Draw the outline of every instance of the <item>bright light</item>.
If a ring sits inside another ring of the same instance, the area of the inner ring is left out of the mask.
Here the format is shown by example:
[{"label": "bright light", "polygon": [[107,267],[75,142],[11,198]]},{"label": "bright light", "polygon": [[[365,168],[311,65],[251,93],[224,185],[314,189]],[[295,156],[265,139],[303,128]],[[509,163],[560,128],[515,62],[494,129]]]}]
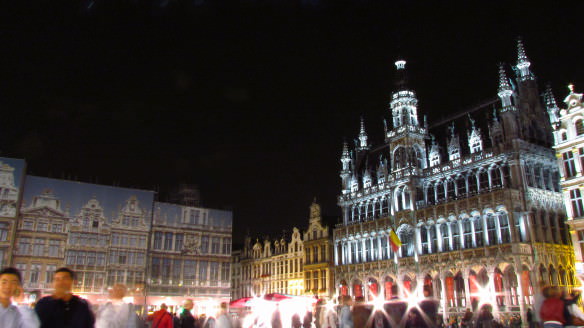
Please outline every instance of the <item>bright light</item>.
[{"label": "bright light", "polygon": [[395,62],[395,65],[398,70],[401,69],[405,69],[405,67],[406,61],[404,60],[399,60]]}]

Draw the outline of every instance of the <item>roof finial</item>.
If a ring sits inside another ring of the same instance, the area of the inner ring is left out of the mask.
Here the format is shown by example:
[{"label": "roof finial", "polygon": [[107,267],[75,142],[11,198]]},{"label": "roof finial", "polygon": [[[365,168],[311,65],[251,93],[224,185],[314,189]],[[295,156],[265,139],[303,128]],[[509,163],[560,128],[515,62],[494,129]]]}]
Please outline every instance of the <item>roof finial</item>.
[{"label": "roof finial", "polygon": [[499,66],[499,94],[504,91],[512,91],[511,87],[508,80],[503,63],[500,63]]},{"label": "roof finial", "polygon": [[522,63],[529,62],[529,61],[526,55],[524,46],[521,37],[519,37],[517,42],[518,56],[518,64]]},{"label": "roof finial", "polygon": [[533,80],[533,75],[529,68],[531,64],[527,56],[526,55],[524,46],[521,38],[518,38],[517,44],[518,56],[518,60],[516,66],[519,80],[522,81],[529,80]]},{"label": "roof finial", "polygon": [[573,93],[574,91],[574,86],[571,82],[568,86],[568,88],[570,91],[570,93]]},{"label": "roof finial", "polygon": [[359,150],[363,150],[368,149],[367,139],[368,139],[367,135],[365,131],[364,120],[362,116],[361,118],[360,124],[359,143]]}]

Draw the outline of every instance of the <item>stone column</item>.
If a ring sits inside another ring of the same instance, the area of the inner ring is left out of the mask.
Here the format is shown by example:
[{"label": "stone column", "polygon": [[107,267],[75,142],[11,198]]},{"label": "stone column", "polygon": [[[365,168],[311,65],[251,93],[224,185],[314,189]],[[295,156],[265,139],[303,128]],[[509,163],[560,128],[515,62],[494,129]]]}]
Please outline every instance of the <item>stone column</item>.
[{"label": "stone column", "polygon": [[336,241],[334,244],[334,260],[335,266],[339,265],[338,250],[338,244]]},{"label": "stone column", "polygon": [[483,227],[483,245],[489,245],[489,242],[487,224],[486,215],[481,215],[480,219],[482,223]]},{"label": "stone column", "polygon": [[434,226],[433,226],[435,230],[437,242],[437,250],[432,250],[435,252],[442,252],[443,250],[443,240],[442,236],[441,229],[442,224],[446,224],[448,223],[443,223],[439,225],[438,224],[434,224]]},{"label": "stone column", "polygon": [[444,322],[448,322],[448,312],[449,308],[448,304],[447,295],[446,285],[445,281],[446,277],[444,276],[440,276],[441,290],[441,303],[443,308],[443,312]]},{"label": "stone column", "polygon": [[465,292],[465,306],[466,308],[470,308],[472,307],[470,295],[470,288],[469,273],[470,272],[467,271],[463,272],[463,276]]},{"label": "stone column", "polygon": [[377,235],[378,253],[378,260],[383,260],[383,251],[381,243],[381,238],[384,236],[379,234]]},{"label": "stone column", "polygon": [[519,300],[520,309],[521,317],[523,323],[527,323],[526,310],[525,296],[527,291],[523,291],[523,285],[521,281],[521,271],[515,271],[517,282],[518,282]]}]

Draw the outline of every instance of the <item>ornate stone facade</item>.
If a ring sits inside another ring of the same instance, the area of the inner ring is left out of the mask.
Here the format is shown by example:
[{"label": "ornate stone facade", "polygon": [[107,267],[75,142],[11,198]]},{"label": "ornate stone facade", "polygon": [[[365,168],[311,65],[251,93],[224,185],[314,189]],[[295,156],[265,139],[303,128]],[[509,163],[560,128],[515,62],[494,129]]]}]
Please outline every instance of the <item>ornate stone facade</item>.
[{"label": "ornate stone facade", "polygon": [[322,223],[321,211],[320,206],[314,201],[310,207],[310,216],[308,228],[303,234],[303,238],[305,254],[304,259],[304,287],[305,295],[331,299],[335,292],[333,277],[334,270],[333,263],[333,253],[332,240],[329,228]]},{"label": "ornate stone facade", "polygon": [[561,175],[561,183],[568,219],[568,223],[571,227],[571,236],[576,256],[576,269],[579,274],[584,274],[584,208],[582,196],[584,192],[584,107],[582,103],[582,94],[574,92],[574,87],[570,84],[568,96],[564,100],[565,107],[560,109],[549,87],[545,94],[545,98],[547,110],[554,129],[555,147]]},{"label": "ornate stone facade", "polygon": [[[416,93],[407,84],[404,60],[397,61],[397,83],[389,104],[393,127],[385,127],[385,142],[376,146],[369,146],[362,123],[358,143],[352,152],[345,142],[341,157],[342,168],[340,172],[342,188],[338,203],[343,212],[343,222],[334,229],[335,283],[337,293],[364,297],[370,301],[378,296],[387,299],[391,296],[391,286],[398,283],[401,296],[419,293],[423,285],[430,286],[441,303],[440,311],[447,317],[485,301],[494,304],[497,312],[525,314],[540,283],[574,287],[574,256],[564,222],[565,212],[559,188],[559,173],[552,148],[552,134],[545,108],[539,100],[538,88],[520,40],[514,81],[506,77],[505,67],[501,64],[498,94],[502,102],[494,114],[477,112],[468,117],[466,145],[458,134],[454,120],[449,128],[444,152],[425,124],[419,123]],[[392,230],[400,237],[402,244],[395,253],[387,238]]]}]

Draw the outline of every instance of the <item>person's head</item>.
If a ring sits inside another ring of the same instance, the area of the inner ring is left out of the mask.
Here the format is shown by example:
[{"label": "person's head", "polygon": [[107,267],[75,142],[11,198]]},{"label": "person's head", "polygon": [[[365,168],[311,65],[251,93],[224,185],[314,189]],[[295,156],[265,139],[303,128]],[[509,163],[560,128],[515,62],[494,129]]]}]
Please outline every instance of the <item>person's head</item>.
[{"label": "person's head", "polygon": [[167,310],[168,307],[167,306],[165,303],[162,303],[160,306],[161,310]]},{"label": "person's head", "polygon": [[127,289],[125,285],[123,284],[114,284],[110,290],[109,292],[111,300],[112,299],[117,300],[121,300],[125,297]]},{"label": "person's head", "polygon": [[560,291],[557,287],[551,286],[546,286],[543,290],[543,296],[546,298],[559,298],[561,295]]},{"label": "person's head", "polygon": [[352,300],[350,296],[348,295],[344,295],[342,299],[343,303],[343,305],[348,305],[350,306],[352,302]]},{"label": "person's head", "polygon": [[396,296],[396,297],[398,296],[398,292],[399,292],[398,286],[397,284],[393,284],[391,287],[391,294],[392,296]]},{"label": "person's head", "polygon": [[192,299],[188,299],[183,302],[183,308],[184,308],[190,311],[191,310],[194,308],[194,303]]},{"label": "person's head", "polygon": [[580,299],[581,295],[580,291],[576,290],[574,290],[570,293],[571,299],[572,297],[573,302],[578,303]]},{"label": "person's head", "polygon": [[222,302],[220,305],[220,310],[223,312],[227,312],[228,308],[228,303],[226,302]]},{"label": "person's head", "polygon": [[429,286],[426,285],[423,287],[423,291],[424,297],[430,297],[432,294],[432,288]]},{"label": "person's head", "polygon": [[9,300],[18,293],[21,286],[22,280],[20,272],[16,268],[8,267],[0,271],[0,299]]},{"label": "person's head", "polygon": [[71,292],[75,279],[76,279],[74,271],[65,267],[63,267],[56,270],[53,279],[53,283],[55,291],[55,294],[63,294]]},{"label": "person's head", "polygon": [[355,302],[360,304],[365,302],[365,300],[363,296],[360,296],[355,298]]}]

